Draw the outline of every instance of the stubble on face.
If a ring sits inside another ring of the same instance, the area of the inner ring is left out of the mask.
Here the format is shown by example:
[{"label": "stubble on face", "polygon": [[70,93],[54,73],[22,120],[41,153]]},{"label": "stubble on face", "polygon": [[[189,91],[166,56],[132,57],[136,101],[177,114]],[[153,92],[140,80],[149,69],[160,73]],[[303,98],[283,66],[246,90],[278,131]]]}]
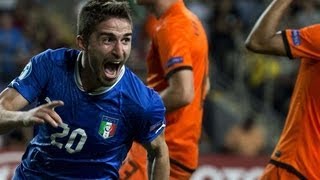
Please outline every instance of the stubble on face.
[{"label": "stubble on face", "polygon": [[[102,22],[97,26],[96,30],[90,37],[88,46],[87,51],[87,65],[90,67],[92,82],[91,82],[96,89],[102,86],[111,86],[116,82],[118,77],[120,73],[121,68],[127,60],[130,54],[131,49],[131,45],[132,25],[128,20],[124,19],[115,18],[111,18]],[[110,78],[110,75],[105,74],[111,70],[106,70],[106,68],[108,63],[119,63],[118,70],[113,70],[114,78]]]}]

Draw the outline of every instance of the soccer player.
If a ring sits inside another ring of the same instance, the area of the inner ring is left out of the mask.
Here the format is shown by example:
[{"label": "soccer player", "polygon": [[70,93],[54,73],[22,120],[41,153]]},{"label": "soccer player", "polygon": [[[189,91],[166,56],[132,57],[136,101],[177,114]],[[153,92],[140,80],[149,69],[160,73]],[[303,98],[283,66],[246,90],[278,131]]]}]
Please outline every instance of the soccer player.
[{"label": "soccer player", "polygon": [[[35,135],[23,155],[22,162],[17,168],[13,179],[119,179],[118,171],[134,140],[142,144],[154,158],[152,177],[156,179],[165,179],[169,177],[169,164],[168,149],[164,139],[163,133],[165,126],[165,109],[162,101],[158,93],[145,86],[139,78],[124,65],[129,57],[131,49],[132,23],[129,6],[126,1],[104,0],[89,0],[81,9],[78,20],[78,34],[76,40],[79,50],[63,48],[54,50],[49,49],[33,57],[19,77],[13,80],[8,87],[0,95],[0,134],[6,133],[17,127],[35,126]],[[36,107],[27,111],[19,111],[34,100],[38,102]]]},{"label": "soccer player", "polygon": [[[155,15],[158,20],[155,32],[152,36],[152,44],[147,59],[148,76],[147,81],[148,85],[160,93],[166,108],[166,115],[167,125],[165,133],[170,157],[170,179],[189,179],[197,167],[198,163],[198,142],[200,137],[203,109],[202,104],[209,87],[208,80],[208,44],[205,31],[199,19],[187,8],[182,0],[137,0],[138,5],[143,5]],[[144,150],[135,143],[128,155],[128,159],[120,172],[121,179],[147,179],[145,163],[146,161]]]},{"label": "soccer player", "polygon": [[320,179],[320,153],[319,149],[320,141],[320,117],[319,113],[320,101],[320,78],[320,33],[320,25],[312,25],[298,29],[288,29],[278,32],[278,26],[283,15],[293,0],[273,0],[258,20],[253,28],[246,41],[246,45],[248,49],[258,53],[286,56],[292,59],[300,59],[301,63],[290,104],[289,110],[283,130],[278,143],[275,148],[271,156],[271,159],[264,172],[261,179]]}]

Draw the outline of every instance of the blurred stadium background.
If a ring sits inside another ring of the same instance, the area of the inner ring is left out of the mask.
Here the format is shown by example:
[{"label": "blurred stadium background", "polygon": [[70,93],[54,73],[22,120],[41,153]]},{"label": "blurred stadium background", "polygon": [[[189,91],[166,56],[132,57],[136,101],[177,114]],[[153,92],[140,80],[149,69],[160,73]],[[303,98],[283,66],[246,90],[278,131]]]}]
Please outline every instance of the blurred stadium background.
[{"label": "blurred stadium background", "polygon": [[[211,89],[205,104],[205,113],[203,121],[203,132],[200,144],[200,166],[194,175],[193,179],[224,179],[228,180],[245,179],[256,179],[261,173],[278,138],[285,119],[299,61],[291,61],[287,58],[254,54],[247,51],[244,47],[244,40],[253,24],[270,0],[184,0],[188,7],[199,16],[205,27],[209,38],[210,50],[210,65]],[[18,75],[31,56],[48,48],[75,47],[74,43],[76,28],[76,13],[84,0],[0,0],[0,90],[4,89],[12,79]],[[32,129],[17,129],[9,134],[0,136],[0,180],[9,179],[14,168],[19,161],[28,141],[32,136]],[[145,78],[145,58],[148,41],[145,29],[146,15],[144,9],[136,6],[131,2],[134,14],[134,22],[133,51],[128,65],[143,79]],[[282,27],[298,28],[305,25],[319,22],[320,11],[316,11],[320,4],[320,0],[308,0],[304,1],[294,1],[293,5],[282,23]]]}]

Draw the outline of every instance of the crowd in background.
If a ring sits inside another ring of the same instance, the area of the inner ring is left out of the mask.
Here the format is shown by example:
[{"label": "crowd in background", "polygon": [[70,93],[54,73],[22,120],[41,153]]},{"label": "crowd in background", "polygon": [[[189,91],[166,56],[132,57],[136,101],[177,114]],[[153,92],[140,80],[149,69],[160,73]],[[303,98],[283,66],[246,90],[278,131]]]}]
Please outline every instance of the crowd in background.
[{"label": "crowd in background", "polygon": [[[202,153],[232,153],[252,156],[269,153],[276,142],[286,115],[299,61],[291,61],[287,58],[254,54],[245,50],[244,41],[254,23],[270,0],[185,0],[188,7],[199,16],[205,27],[209,38],[210,52],[210,77],[212,86],[205,105],[204,125],[203,135],[201,141],[201,147]],[[48,48],[53,49],[66,46],[74,47],[75,16],[78,8],[83,2],[79,0],[58,1],[34,0],[7,0],[0,3],[0,90],[6,87],[14,77],[18,76],[24,66],[33,55]],[[141,7],[133,6],[134,20],[133,51],[128,65],[144,79],[145,75],[145,58],[149,41],[145,30],[146,12]],[[319,0],[308,0],[306,1],[295,1],[293,7],[288,11],[288,15],[282,23],[282,27],[298,28],[308,24],[316,23],[320,18],[320,11],[316,11],[320,4]],[[24,148],[32,134],[32,129],[18,129],[15,131],[2,137],[0,141],[0,147],[7,148]]]}]

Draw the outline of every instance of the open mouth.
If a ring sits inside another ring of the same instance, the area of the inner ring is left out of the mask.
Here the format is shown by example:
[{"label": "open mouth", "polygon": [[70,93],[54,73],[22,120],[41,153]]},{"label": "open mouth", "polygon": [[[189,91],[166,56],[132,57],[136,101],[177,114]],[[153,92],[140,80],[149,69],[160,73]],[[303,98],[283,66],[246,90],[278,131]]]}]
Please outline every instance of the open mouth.
[{"label": "open mouth", "polygon": [[117,78],[118,76],[121,64],[120,62],[106,62],[104,65],[104,72],[106,77],[111,80]]}]

